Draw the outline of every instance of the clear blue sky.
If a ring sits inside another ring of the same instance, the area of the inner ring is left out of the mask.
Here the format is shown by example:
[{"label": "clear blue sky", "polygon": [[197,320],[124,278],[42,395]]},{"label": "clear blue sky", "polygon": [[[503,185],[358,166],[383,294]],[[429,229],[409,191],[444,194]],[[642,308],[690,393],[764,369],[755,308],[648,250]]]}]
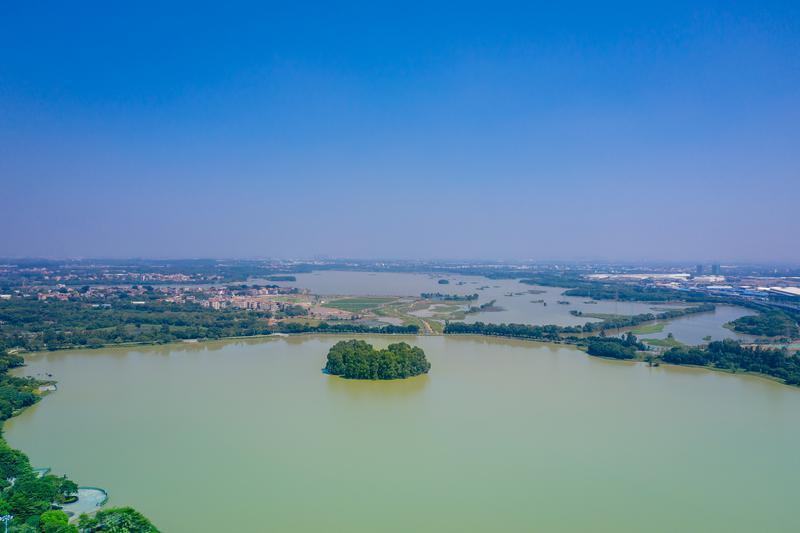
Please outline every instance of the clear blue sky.
[{"label": "clear blue sky", "polygon": [[0,256],[308,257],[317,253],[345,257],[800,261],[800,2],[769,2],[487,3],[275,4],[104,2],[7,2],[0,4]]}]

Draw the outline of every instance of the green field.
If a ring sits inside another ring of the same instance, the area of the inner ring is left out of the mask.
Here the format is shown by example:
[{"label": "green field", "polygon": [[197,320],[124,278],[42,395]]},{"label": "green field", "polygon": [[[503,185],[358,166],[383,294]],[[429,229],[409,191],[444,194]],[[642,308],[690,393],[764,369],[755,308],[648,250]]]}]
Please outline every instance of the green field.
[{"label": "green field", "polygon": [[662,332],[666,324],[664,323],[655,323],[653,324],[641,325],[631,330],[631,333],[638,335],[643,334],[659,333]]},{"label": "green field", "polygon": [[323,307],[333,308],[354,313],[357,313],[376,308],[396,300],[394,297],[355,297],[353,298],[346,298],[336,299],[323,304]]},{"label": "green field", "polygon": [[669,348],[685,346],[685,344],[677,340],[672,337],[669,337],[665,339],[642,339],[643,342],[656,346],[660,347]]},{"label": "green field", "polygon": [[583,312],[578,316],[584,318],[591,318],[603,320],[613,320],[627,318],[628,315],[605,313]]}]

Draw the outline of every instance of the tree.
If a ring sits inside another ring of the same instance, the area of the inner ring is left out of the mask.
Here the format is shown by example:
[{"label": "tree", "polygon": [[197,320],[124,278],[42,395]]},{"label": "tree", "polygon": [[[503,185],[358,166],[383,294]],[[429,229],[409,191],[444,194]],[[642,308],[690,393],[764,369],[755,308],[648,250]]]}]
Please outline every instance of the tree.
[{"label": "tree", "polygon": [[30,471],[31,467],[28,459],[26,455],[20,451],[12,449],[4,442],[0,440],[0,476],[3,480],[19,476],[21,473]]},{"label": "tree", "polygon": [[78,487],[76,483],[69,479],[65,476],[61,477],[61,482],[58,488],[59,497],[62,502],[71,496],[75,495],[78,491]]},{"label": "tree", "polygon": [[15,515],[15,519],[22,521],[32,516],[39,515],[50,508],[50,502],[39,500],[32,497],[28,494],[15,488],[14,492],[11,496],[8,502],[11,509],[11,514]]},{"label": "tree", "polygon": [[591,355],[619,359],[632,359],[636,356],[635,347],[625,344],[625,341],[619,342],[622,339],[610,338],[603,338],[605,339],[589,341],[587,352]]},{"label": "tree", "polygon": [[78,532],[77,527],[68,524],[69,518],[67,514],[60,510],[50,510],[43,513],[42,514],[39,519],[39,526],[42,532],[47,533],[61,533]]},{"label": "tree", "polygon": [[100,511],[95,516],[81,515],[79,519],[79,526],[81,530],[94,532],[95,531],[101,531],[109,533],[159,533],[157,528],[143,515],[132,508],[128,507],[112,508]]}]

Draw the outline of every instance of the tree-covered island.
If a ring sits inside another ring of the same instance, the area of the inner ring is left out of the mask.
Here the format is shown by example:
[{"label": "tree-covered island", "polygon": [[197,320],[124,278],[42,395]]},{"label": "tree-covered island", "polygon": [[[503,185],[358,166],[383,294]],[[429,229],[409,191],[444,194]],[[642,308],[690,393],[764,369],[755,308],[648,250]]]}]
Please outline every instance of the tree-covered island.
[{"label": "tree-covered island", "polygon": [[391,344],[385,349],[377,350],[371,345],[361,340],[338,341],[329,351],[325,368],[326,373],[352,379],[364,379],[379,380],[402,379],[426,373],[430,370],[431,366],[421,348],[411,346],[404,342]]}]

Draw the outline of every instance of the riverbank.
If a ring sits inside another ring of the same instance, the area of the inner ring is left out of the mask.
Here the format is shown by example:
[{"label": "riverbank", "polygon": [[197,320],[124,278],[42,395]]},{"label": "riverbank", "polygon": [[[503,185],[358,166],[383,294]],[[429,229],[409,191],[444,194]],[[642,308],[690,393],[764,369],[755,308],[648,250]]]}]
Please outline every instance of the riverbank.
[{"label": "riverbank", "polygon": [[[559,338],[537,338],[513,335],[474,333],[427,332],[424,334],[367,332],[339,331],[303,331],[295,333],[276,332],[268,334],[240,335],[217,338],[184,339],[166,343],[150,342],[134,342],[116,343],[103,345],[102,349],[119,348],[129,348],[149,346],[182,346],[201,345],[215,341],[227,341],[265,339],[278,337],[321,336],[325,337],[329,336],[338,337],[346,336],[425,337],[450,336],[510,339],[546,345],[573,347],[580,351],[586,352],[586,346],[582,342],[598,332],[558,333]],[[682,367],[702,368],[709,371],[754,376],[795,388],[795,385],[787,384],[780,378],[761,373],[699,365],[687,365],[668,363],[660,360],[664,352],[646,352],[638,351],[636,357],[628,361]],[[686,317],[681,315],[669,320],[653,320],[626,327],[607,330],[614,334],[621,334],[652,323],[668,325],[671,321]],[[30,355],[63,351],[93,350],[102,348],[69,347],[56,350],[42,350],[34,352],[16,352],[22,355]],[[539,326],[544,329],[549,326]]]}]

